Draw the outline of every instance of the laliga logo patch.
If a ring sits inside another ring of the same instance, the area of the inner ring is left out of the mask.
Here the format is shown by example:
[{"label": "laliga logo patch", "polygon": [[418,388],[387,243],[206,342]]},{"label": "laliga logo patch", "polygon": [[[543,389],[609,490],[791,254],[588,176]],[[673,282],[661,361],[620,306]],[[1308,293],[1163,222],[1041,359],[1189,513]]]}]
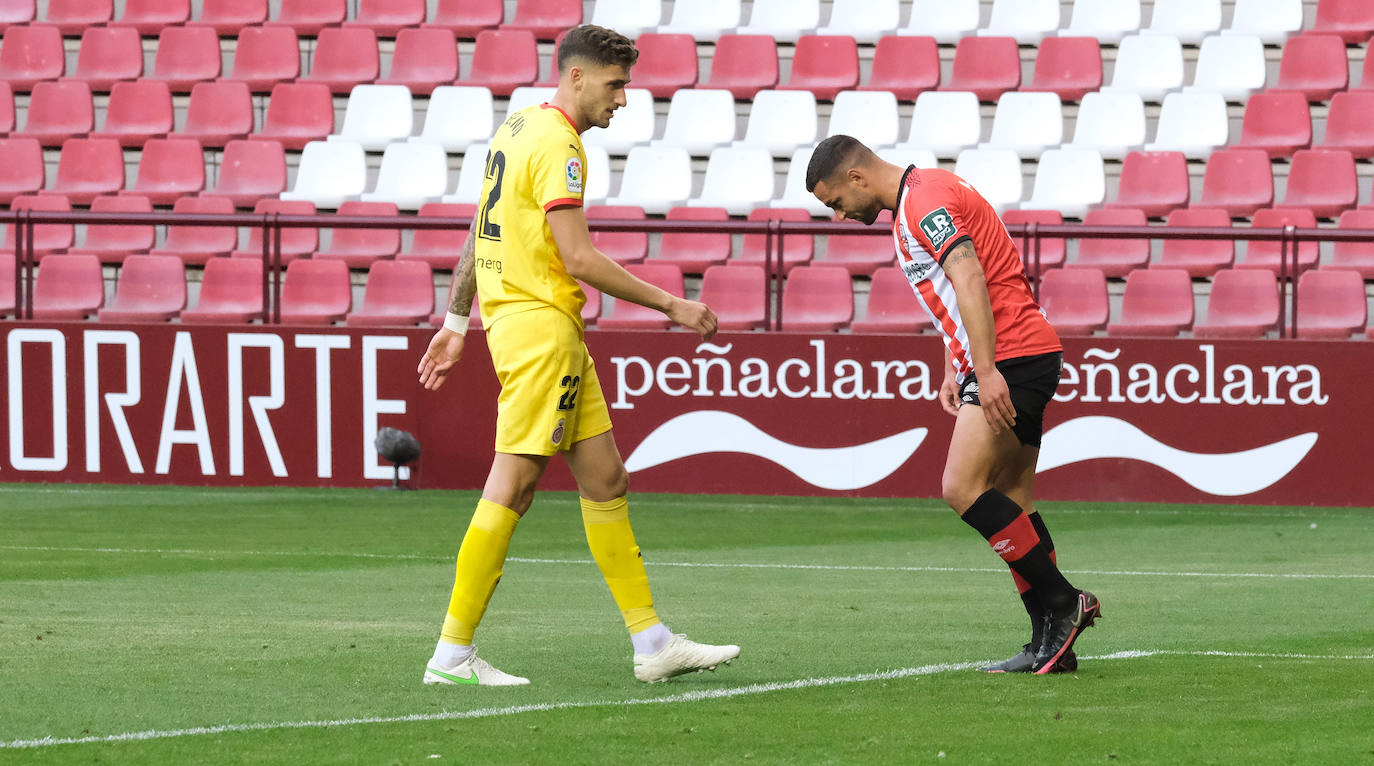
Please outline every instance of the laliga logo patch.
[{"label": "laliga logo patch", "polygon": [[551,438],[551,442],[555,445],[561,444],[565,431],[565,419],[560,419],[552,433]]},{"label": "laliga logo patch", "polygon": [[580,159],[576,157],[572,157],[567,161],[566,168],[566,187],[569,192],[579,194],[583,193],[583,174],[582,165]]}]

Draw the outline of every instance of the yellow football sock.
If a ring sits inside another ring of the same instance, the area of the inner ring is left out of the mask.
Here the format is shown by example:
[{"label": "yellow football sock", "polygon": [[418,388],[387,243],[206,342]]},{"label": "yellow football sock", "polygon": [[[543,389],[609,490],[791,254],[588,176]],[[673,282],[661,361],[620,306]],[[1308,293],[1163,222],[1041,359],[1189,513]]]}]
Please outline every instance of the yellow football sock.
[{"label": "yellow football sock", "polygon": [[589,548],[605,580],[630,632],[634,634],[660,623],[654,608],[646,571],[628,519],[628,504],[624,496],[608,502],[595,502],[581,497],[581,507]]},{"label": "yellow football sock", "polygon": [[455,583],[441,635],[442,640],[461,645],[471,645],[475,631],[482,618],[502,573],[502,567],[516,526],[521,516],[510,509],[485,499],[480,499],[457,556]]}]

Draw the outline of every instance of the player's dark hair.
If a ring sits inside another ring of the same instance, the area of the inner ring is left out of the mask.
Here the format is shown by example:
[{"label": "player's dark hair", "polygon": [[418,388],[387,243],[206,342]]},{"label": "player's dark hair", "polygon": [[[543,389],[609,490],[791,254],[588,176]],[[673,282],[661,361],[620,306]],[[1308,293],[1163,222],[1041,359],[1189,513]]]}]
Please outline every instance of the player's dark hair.
[{"label": "player's dark hair", "polygon": [[806,181],[806,190],[813,193],[817,184],[821,181],[830,179],[840,172],[859,165],[867,164],[867,160],[872,154],[871,150],[860,141],[848,135],[838,134],[829,137],[820,142],[813,151],[807,170]]},{"label": "player's dark hair", "polygon": [[596,25],[586,24],[570,29],[558,44],[557,65],[560,73],[566,72],[570,61],[575,58],[583,59],[599,66],[619,65],[628,68],[635,64],[639,54],[632,40],[618,32]]}]

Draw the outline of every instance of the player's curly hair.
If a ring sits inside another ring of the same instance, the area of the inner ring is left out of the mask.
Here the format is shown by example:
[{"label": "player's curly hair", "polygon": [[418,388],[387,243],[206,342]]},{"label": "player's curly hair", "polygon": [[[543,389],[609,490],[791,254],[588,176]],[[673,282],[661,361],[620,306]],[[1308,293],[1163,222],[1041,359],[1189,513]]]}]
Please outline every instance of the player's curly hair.
[{"label": "player's curly hair", "polygon": [[873,154],[871,149],[858,140],[848,135],[838,134],[829,137],[820,142],[813,151],[807,170],[806,179],[806,190],[813,193],[817,184],[822,181],[827,181],[840,172],[856,166],[866,164]]},{"label": "player's curly hair", "polygon": [[581,58],[599,66],[619,65],[628,68],[634,65],[637,61],[639,54],[632,40],[617,32],[597,25],[585,24],[569,30],[558,45],[557,64],[560,73],[567,71],[570,61],[575,58]]}]

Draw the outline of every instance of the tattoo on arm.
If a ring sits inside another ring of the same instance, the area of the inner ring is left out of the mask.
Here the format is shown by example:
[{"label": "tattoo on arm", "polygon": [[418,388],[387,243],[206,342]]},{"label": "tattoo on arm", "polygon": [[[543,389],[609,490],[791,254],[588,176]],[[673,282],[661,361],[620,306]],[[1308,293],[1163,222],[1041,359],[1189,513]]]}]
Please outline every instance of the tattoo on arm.
[{"label": "tattoo on arm", "polygon": [[475,260],[475,238],[470,230],[462,249],[459,262],[454,270],[448,305],[448,312],[464,317],[469,316],[476,293]]},{"label": "tattoo on arm", "polygon": [[956,245],[946,256],[943,266],[947,270],[952,266],[966,259],[974,259],[976,262],[976,254],[971,242],[965,241]]}]

